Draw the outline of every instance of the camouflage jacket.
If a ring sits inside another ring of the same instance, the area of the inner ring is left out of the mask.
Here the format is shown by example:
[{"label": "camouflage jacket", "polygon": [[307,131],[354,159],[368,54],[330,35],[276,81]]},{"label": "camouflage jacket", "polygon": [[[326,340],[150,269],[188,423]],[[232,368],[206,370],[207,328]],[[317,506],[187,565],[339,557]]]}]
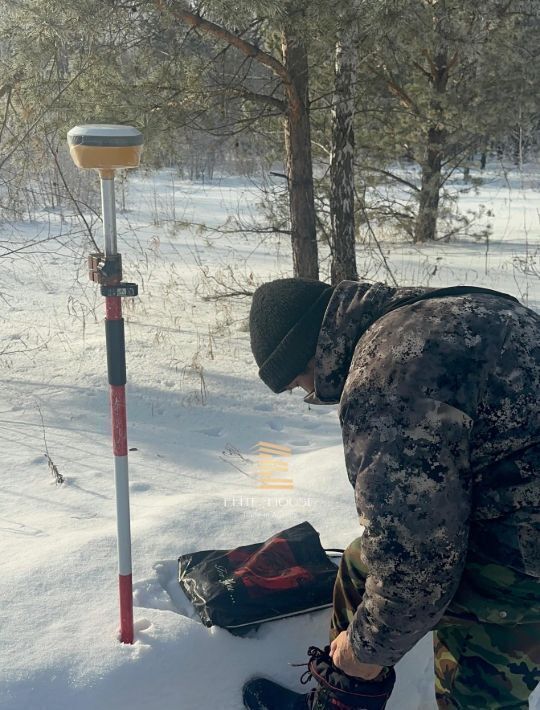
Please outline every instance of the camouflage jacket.
[{"label": "camouflage jacket", "polygon": [[356,505],[364,530],[361,561],[369,569],[363,600],[348,630],[357,657],[363,662],[392,666],[439,621],[458,590],[466,562],[474,555],[536,580],[540,575],[539,543],[540,535],[540,316],[517,303],[493,295],[477,294],[424,300],[384,314],[385,309],[399,298],[426,293],[426,288],[393,288],[380,283],[342,281],[334,291],[321,326],[315,358],[315,397],[322,403],[338,403],[348,477],[355,489]]}]

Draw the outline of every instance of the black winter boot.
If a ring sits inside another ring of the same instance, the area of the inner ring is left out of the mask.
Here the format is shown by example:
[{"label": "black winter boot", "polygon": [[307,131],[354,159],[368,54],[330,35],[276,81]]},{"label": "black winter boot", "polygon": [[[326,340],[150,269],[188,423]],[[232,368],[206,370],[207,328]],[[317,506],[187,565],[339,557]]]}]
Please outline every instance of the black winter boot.
[{"label": "black winter boot", "polygon": [[243,688],[243,699],[244,707],[250,710],[309,710],[311,706],[309,700],[313,695],[313,691],[306,694],[300,693],[290,690],[279,684],[269,679],[256,677],[247,682]]},{"label": "black winter boot", "polygon": [[313,678],[319,684],[307,694],[297,693],[269,680],[262,678],[256,678],[246,683],[243,689],[244,706],[250,710],[384,710],[395,683],[395,673],[393,668],[385,669],[375,680],[367,681],[347,675],[334,666],[329,655],[329,645],[322,651],[315,647],[310,647],[308,651],[309,656],[308,669],[301,678],[301,683],[306,683]]}]

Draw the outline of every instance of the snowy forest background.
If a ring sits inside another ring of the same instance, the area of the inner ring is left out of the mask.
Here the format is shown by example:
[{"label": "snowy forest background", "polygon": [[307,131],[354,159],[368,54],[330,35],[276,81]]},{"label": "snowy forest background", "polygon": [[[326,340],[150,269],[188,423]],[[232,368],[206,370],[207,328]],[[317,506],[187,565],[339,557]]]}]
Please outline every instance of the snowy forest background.
[{"label": "snowy forest background", "polygon": [[[540,309],[540,8],[538,1],[379,0],[208,2],[85,0],[0,0],[0,445],[0,710],[128,708],[239,710],[241,683],[261,671],[297,688],[299,673],[287,663],[304,661],[307,645],[326,642],[327,612],[272,624],[244,640],[199,624],[177,587],[176,558],[190,550],[246,544],[307,519],[319,530],[325,547],[345,547],[358,533],[353,495],[346,477],[336,408],[307,408],[297,394],[274,397],[257,378],[246,326],[251,294],[263,281],[295,274],[335,281],[358,278],[398,285],[482,285],[512,293],[532,308]],[[137,125],[146,139],[141,168],[117,176],[118,235],[125,279],[139,284],[139,297],[125,300],[133,550],[137,638],[132,648],[117,643],[116,541],[102,298],[87,276],[86,256],[102,245],[99,185],[95,173],[76,170],[67,151],[66,134],[73,125],[97,122]],[[409,710],[434,708],[431,640],[427,637],[398,665],[398,683],[389,709]],[[294,491],[289,497],[259,495],[253,446],[261,439],[290,447]]]},{"label": "snowy forest background", "polygon": [[[389,236],[420,243],[466,236],[487,240],[491,234],[482,222],[483,210],[460,210],[452,176],[462,175],[461,191],[472,192],[482,183],[487,164],[499,175],[535,162],[539,148],[540,19],[537,1],[492,0],[480,3],[441,0],[316,2],[248,2],[208,1],[196,6],[174,1],[117,2],[30,0],[3,3],[0,21],[1,100],[0,153],[0,213],[5,221],[31,219],[40,207],[96,210],[97,187],[91,176],[79,176],[65,151],[65,131],[79,122],[118,122],[134,124],[145,132],[145,169],[174,168],[180,177],[203,181],[224,172],[260,178],[265,219],[256,231],[291,235],[294,273],[309,277],[328,276],[334,281],[358,276],[354,243]],[[327,260],[320,265],[318,243],[328,246]],[[91,232],[88,217],[81,215],[81,227]]]}]

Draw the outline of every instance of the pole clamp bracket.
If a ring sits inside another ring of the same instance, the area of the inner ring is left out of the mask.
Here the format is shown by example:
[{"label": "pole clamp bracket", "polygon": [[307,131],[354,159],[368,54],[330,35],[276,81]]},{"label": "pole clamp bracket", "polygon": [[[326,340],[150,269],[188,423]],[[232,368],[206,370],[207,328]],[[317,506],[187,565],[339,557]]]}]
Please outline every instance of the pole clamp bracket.
[{"label": "pole clamp bracket", "polygon": [[120,254],[110,255],[106,256],[101,253],[94,253],[89,255],[88,259],[89,277],[91,281],[106,286],[113,286],[119,284],[122,278],[122,259]]},{"label": "pole clamp bracket", "polygon": [[122,260],[120,254],[105,256],[102,252],[90,254],[88,258],[89,276],[91,281],[100,284],[101,288],[101,294],[106,297],[134,297],[138,295],[138,288],[137,284],[124,282],[121,281],[122,275]]},{"label": "pole clamp bracket", "polygon": [[107,297],[111,296],[116,297],[134,297],[138,295],[138,284],[124,282],[112,285],[101,284],[101,295]]}]

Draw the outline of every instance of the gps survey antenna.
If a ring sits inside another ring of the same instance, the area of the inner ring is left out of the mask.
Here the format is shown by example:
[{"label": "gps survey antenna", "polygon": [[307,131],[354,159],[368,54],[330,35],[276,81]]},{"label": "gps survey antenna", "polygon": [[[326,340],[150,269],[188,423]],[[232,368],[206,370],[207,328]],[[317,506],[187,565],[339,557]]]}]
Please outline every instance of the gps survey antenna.
[{"label": "gps survey antenna", "polygon": [[137,295],[137,284],[122,282],[122,261],[117,249],[116,218],[114,185],[115,169],[138,168],[143,144],[143,135],[135,128],[130,126],[97,124],[76,126],[68,132],[68,143],[73,160],[78,167],[85,169],[96,169],[100,174],[105,251],[89,255],[89,279],[99,284],[106,303],[106,343],[112,426],[116,494],[120,608],[120,640],[130,645],[134,641],[129,490],[126,404],[125,393],[126,375],[124,325],[121,301],[122,297]]}]

